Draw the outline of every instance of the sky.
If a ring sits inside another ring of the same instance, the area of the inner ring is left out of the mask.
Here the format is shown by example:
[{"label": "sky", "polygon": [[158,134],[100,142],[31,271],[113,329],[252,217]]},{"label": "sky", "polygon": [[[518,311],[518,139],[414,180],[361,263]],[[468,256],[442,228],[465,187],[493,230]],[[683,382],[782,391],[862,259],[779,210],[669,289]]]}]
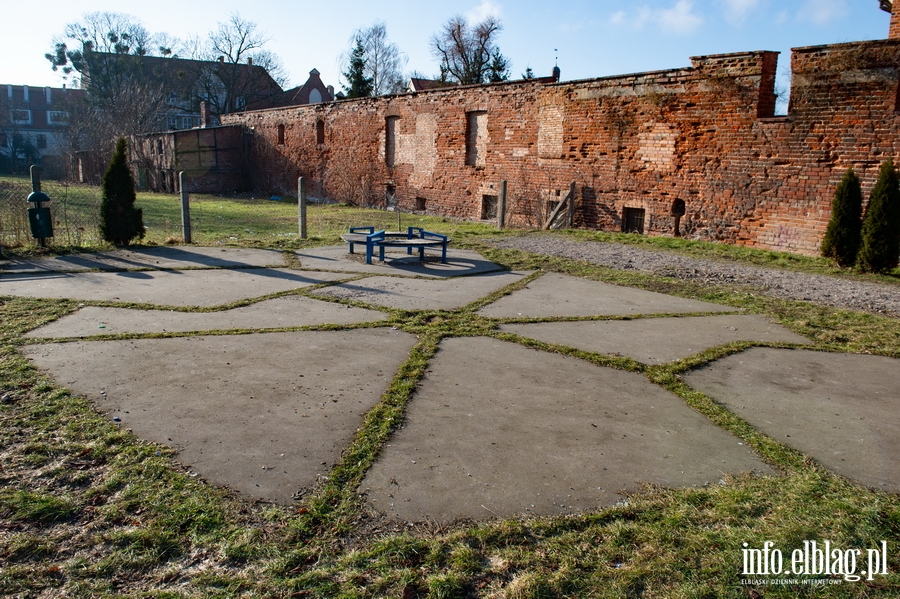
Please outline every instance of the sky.
[{"label": "sky", "polygon": [[890,15],[879,9],[879,0],[547,0],[445,0],[441,2],[350,0],[333,1],[257,0],[240,2],[233,0],[154,0],[146,2],[98,0],[43,0],[39,3],[2,0],[5,33],[0,37],[0,84],[61,87],[63,82],[44,57],[67,24],[79,21],[86,12],[119,12],[135,16],[151,33],[164,32],[177,38],[202,37],[234,13],[256,24],[269,40],[266,47],[280,57],[289,75],[287,88],[304,83],[310,70],[316,67],[326,85],[341,89],[341,54],[349,51],[354,31],[382,20],[386,25],[388,37],[408,58],[406,72],[417,71],[429,76],[438,72],[438,63],[429,52],[429,39],[450,16],[461,15],[476,23],[487,16],[497,16],[504,26],[496,41],[502,53],[512,62],[511,78],[520,78],[529,66],[537,76],[549,75],[556,63],[566,81],[690,66],[689,56],[758,50],[779,51],[779,85],[788,86],[790,48],[887,37]]}]

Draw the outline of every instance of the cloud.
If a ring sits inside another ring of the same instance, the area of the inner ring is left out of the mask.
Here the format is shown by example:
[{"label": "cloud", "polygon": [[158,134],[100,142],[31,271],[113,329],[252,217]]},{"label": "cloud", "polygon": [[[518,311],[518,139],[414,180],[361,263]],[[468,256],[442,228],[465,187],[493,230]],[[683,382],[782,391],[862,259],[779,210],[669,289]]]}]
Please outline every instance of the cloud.
[{"label": "cloud", "polygon": [[806,0],[797,13],[797,20],[810,22],[816,25],[825,25],[832,21],[836,20],[849,14],[847,0]]},{"label": "cloud", "polygon": [[687,0],[680,0],[672,9],[662,9],[658,11],[657,22],[663,30],[676,33],[691,33],[701,26],[703,20],[702,16],[692,13],[693,3]]},{"label": "cloud", "polygon": [[698,29],[703,22],[703,16],[693,12],[693,3],[689,0],[679,0],[670,8],[654,8],[644,5],[629,13],[619,11],[610,16],[610,23],[616,27],[629,26],[635,29],[642,29],[648,26],[653,26],[667,33],[685,34],[692,33]]},{"label": "cloud", "polygon": [[747,18],[748,14],[754,10],[760,4],[760,0],[719,0],[723,6],[723,10],[726,20],[734,24],[738,24],[742,22]]},{"label": "cloud", "polygon": [[482,0],[481,4],[471,9],[465,13],[466,19],[471,23],[479,23],[490,17],[500,18],[501,14],[501,5],[490,0]]}]

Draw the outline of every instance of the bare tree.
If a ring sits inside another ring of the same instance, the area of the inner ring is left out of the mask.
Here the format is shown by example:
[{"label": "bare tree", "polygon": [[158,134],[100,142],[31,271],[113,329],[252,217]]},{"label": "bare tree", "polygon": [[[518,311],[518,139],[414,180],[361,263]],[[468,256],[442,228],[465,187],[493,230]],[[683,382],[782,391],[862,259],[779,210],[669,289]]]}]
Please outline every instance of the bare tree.
[{"label": "bare tree", "polygon": [[281,93],[281,87],[286,81],[287,77],[281,62],[277,55],[264,48],[269,40],[263,32],[258,31],[256,23],[245,20],[234,12],[227,22],[218,23],[217,29],[210,32],[205,43],[196,40],[192,42],[194,58],[207,62],[196,75],[201,98],[209,102],[215,115],[241,110],[255,103]]},{"label": "bare tree", "polygon": [[[95,87],[102,87],[106,82],[103,77],[115,76],[130,67],[128,56],[172,56],[173,39],[166,34],[159,36],[151,35],[138,19],[130,15],[111,12],[85,13],[80,21],[66,24],[63,35],[55,37],[53,51],[44,55],[55,71],[61,71],[63,78],[77,86],[87,87],[89,83]],[[91,77],[91,54],[104,54],[118,57],[118,62],[122,67],[118,68],[108,60],[105,68],[112,73],[93,73],[94,82],[80,81],[85,77]]]},{"label": "bare tree", "polygon": [[441,73],[461,84],[475,84],[508,79],[510,63],[500,52],[495,42],[496,35],[502,30],[502,24],[494,17],[488,17],[483,21],[473,26],[462,16],[457,15],[447,21],[440,32],[432,36],[430,42],[432,54],[440,61]]},{"label": "bare tree", "polygon": [[[399,50],[397,45],[389,41],[387,37],[386,26],[385,22],[375,22],[370,27],[357,29],[349,41],[354,48],[358,39],[361,43],[364,53],[362,58],[364,62],[363,75],[372,81],[372,95],[377,96],[403,91],[404,87],[403,70],[407,62],[407,56]],[[351,58],[352,52],[342,54],[342,62],[346,66]]]},{"label": "bare tree", "polygon": [[168,68],[175,40],[167,35],[152,36],[135,17],[120,13],[96,12],[85,14],[79,22],[67,24],[63,34],[54,40],[54,51],[45,55],[54,71],[61,71],[64,79],[84,89],[87,93],[66,99],[69,116],[69,149],[74,152],[97,152],[102,162],[111,152],[116,137],[143,133],[158,128],[159,115],[171,94],[189,85]]}]

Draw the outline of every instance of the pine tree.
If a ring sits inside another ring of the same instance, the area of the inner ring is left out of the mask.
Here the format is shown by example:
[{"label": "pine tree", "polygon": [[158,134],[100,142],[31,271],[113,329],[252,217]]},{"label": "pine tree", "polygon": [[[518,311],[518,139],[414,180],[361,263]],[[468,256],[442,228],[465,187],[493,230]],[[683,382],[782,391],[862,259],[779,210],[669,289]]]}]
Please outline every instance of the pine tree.
[{"label": "pine tree", "polygon": [[487,76],[489,82],[498,82],[507,81],[509,78],[509,60],[501,54],[497,48],[491,55],[491,61]]},{"label": "pine tree", "polygon": [[142,210],[134,206],[136,197],[134,181],[126,160],[126,139],[118,138],[115,152],[108,168],[103,177],[102,186],[101,217],[100,230],[104,239],[117,245],[127,245],[135,238],[143,239],[145,232],[142,217]]},{"label": "pine tree", "polygon": [[900,181],[891,159],[882,164],[878,179],[872,190],[862,227],[862,244],[858,257],[858,265],[860,269],[870,272],[885,272],[897,266],[900,255]]},{"label": "pine tree", "polygon": [[346,93],[347,98],[367,97],[372,95],[373,91],[373,79],[366,77],[365,72],[366,63],[365,54],[365,50],[361,37],[356,37],[356,46],[351,54],[347,72],[342,73],[347,80],[348,84],[343,86]]},{"label": "pine tree", "polygon": [[821,255],[835,260],[840,267],[852,267],[856,262],[861,240],[862,193],[859,178],[850,168],[837,186],[832,203],[832,210],[830,220],[821,247]]}]

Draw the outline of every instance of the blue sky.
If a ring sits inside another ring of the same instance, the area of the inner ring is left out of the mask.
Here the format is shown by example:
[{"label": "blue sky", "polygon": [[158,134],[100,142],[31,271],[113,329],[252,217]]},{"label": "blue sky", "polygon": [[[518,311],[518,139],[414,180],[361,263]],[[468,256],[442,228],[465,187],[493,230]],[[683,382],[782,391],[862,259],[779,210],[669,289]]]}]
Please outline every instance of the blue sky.
[{"label": "blue sky", "polygon": [[39,2],[4,2],[5,33],[0,38],[0,83],[60,86],[62,82],[43,57],[66,24],[78,20],[84,12],[101,11],[123,12],[136,16],[150,32],[165,32],[180,38],[205,34],[234,12],[256,23],[270,38],[268,48],[280,56],[289,74],[289,84],[303,84],[310,69],[317,68],[326,84],[340,85],[339,55],[348,49],[353,30],[384,20],[389,37],[408,57],[407,69],[432,74],[439,70],[428,49],[428,38],[450,17],[458,13],[476,21],[488,15],[498,16],[505,26],[498,39],[499,48],[512,62],[512,76],[518,79],[529,65],[537,75],[549,75],[557,56],[563,81],[688,66],[689,56],[755,50],[780,50],[779,73],[785,82],[791,47],[886,38],[890,16],[879,9],[877,0],[605,0],[542,1],[484,0],[429,2],[402,0],[383,3],[361,0],[303,2],[292,0],[217,1],[193,0],[154,0],[142,3],[102,0],[43,0]]}]

